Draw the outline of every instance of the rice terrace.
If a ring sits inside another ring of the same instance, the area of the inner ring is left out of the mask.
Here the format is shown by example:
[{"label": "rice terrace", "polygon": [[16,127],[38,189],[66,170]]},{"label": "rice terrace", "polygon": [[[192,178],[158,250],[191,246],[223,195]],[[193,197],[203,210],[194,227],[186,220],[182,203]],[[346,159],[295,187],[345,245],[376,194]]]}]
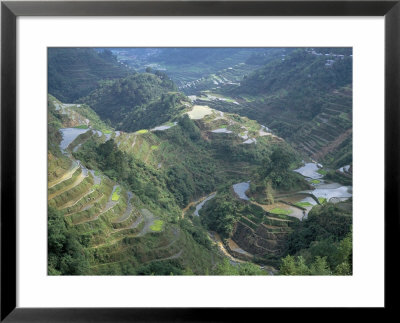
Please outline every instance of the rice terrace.
[{"label": "rice terrace", "polygon": [[352,49],[336,47],[299,48],[65,48],[49,47],[48,56],[48,275],[353,275],[352,221],[353,169],[352,144]]}]

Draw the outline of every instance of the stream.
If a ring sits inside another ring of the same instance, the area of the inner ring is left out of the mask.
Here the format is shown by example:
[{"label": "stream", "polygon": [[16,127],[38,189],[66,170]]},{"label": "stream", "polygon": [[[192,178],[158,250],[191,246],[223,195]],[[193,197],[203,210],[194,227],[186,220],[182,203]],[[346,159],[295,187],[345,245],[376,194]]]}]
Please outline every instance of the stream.
[{"label": "stream", "polygon": [[63,138],[60,143],[60,149],[63,151],[81,134],[85,133],[91,129],[87,128],[89,129],[71,128],[61,128],[60,131],[62,135]]},{"label": "stream", "polygon": [[[333,182],[329,183],[325,182],[323,178],[324,176],[317,171],[323,166],[322,165],[314,162],[315,163],[307,163],[302,167],[293,171],[300,173],[315,188],[312,190],[303,191],[303,192],[311,194],[318,199],[322,198],[329,202],[335,203],[339,202],[344,201],[352,197],[352,186],[345,186],[341,184]],[[308,202],[312,204],[312,198],[307,197],[299,202]],[[317,180],[317,182],[313,183],[313,180]]]},{"label": "stream", "polygon": [[[306,163],[301,167],[295,170],[294,171],[304,176],[309,183],[313,186],[313,189],[293,193],[276,198],[276,202],[270,205],[262,205],[255,202],[250,202],[261,207],[266,211],[272,213],[278,212],[283,210],[289,216],[298,218],[300,220],[306,219],[311,208],[318,204],[317,201],[325,200],[329,202],[336,203],[344,201],[352,197],[352,186],[345,186],[336,182],[327,183],[323,178],[324,176],[317,171],[322,167],[322,165],[314,162],[312,163]],[[235,184],[232,186],[235,193],[239,198],[246,201],[250,201],[249,197],[246,194],[250,186],[250,181]],[[301,208],[293,205],[300,204]]]},{"label": "stream", "polygon": [[202,207],[203,207],[206,202],[210,200],[216,196],[216,193],[214,193],[210,195],[201,202],[195,206],[197,207],[196,208],[194,212],[194,215],[199,216],[199,212]]}]

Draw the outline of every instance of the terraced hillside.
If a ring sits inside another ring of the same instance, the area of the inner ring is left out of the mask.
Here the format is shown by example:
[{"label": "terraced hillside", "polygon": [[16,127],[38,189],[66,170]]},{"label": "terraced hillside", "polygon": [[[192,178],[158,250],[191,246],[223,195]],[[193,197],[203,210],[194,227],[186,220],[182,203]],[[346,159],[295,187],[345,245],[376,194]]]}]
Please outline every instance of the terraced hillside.
[{"label": "terraced hillside", "polygon": [[[293,119],[290,111],[283,113],[276,111],[271,111],[268,119],[273,121],[265,123],[272,129],[288,129],[284,132],[291,130],[293,131],[291,135],[287,134],[287,138],[293,143],[295,148],[304,152],[313,159],[322,161],[331,164],[335,161],[338,165],[345,164],[351,160],[352,124],[352,90],[348,86],[334,91],[326,96],[321,104],[320,111],[313,119],[302,124],[293,125]],[[336,152],[342,143],[346,143],[350,144],[350,149],[348,149],[348,154],[341,154],[341,162],[338,158],[334,160],[333,158],[325,160],[329,153]]]},{"label": "terraced hillside", "polygon": [[159,266],[159,262],[168,262],[166,267],[175,273],[181,273],[185,270],[198,274],[212,271],[224,257],[199,224],[183,224],[181,208],[203,195],[215,190],[218,186],[250,176],[273,144],[284,144],[282,139],[268,132],[254,121],[231,114],[226,114],[206,107],[188,106],[177,122],[170,122],[148,129],[142,129],[132,133],[116,131],[92,116],[95,112],[87,106],[79,104],[64,104],[49,96],[49,112],[54,128],[49,126],[49,132],[60,132],[64,135],[60,139],[54,134],[48,137],[57,138],[58,146],[54,145],[49,155],[49,169],[48,202],[49,208],[64,218],[67,227],[76,232],[82,242],[88,261],[87,273],[93,274],[116,273],[125,274],[150,272]]},{"label": "terraced hillside", "polygon": [[[199,246],[187,232],[181,230],[180,225],[168,222],[170,218],[157,210],[153,212],[134,194],[125,187],[111,180],[107,176],[86,169],[81,163],[70,179],[62,173],[54,186],[49,187],[49,208],[57,209],[64,218],[67,224],[80,236],[85,248],[88,267],[87,274],[129,274],[145,272],[148,265],[155,263],[173,261],[177,262],[172,267],[192,268],[194,273],[200,273],[207,269],[210,270],[213,257],[220,258],[217,253]],[[201,259],[202,263],[196,263]]]},{"label": "terraced hillside", "polygon": [[[351,69],[352,57],[345,51],[346,55],[330,53],[320,53],[314,50],[295,50],[275,60],[245,76],[239,84],[230,84],[219,87],[207,85],[199,89],[195,96],[191,97],[196,104],[206,104],[215,109],[247,116],[263,124],[283,138],[293,144],[295,148],[301,151],[307,156],[338,168],[351,161],[352,141],[352,102]],[[342,160],[339,162],[339,155]]]},{"label": "terraced hillside", "polygon": [[215,72],[215,73],[207,75],[192,81],[187,82],[181,81],[178,88],[182,91],[187,95],[198,95],[201,91],[214,90],[234,86],[238,86],[243,79],[244,76],[250,73],[261,66],[255,65],[251,65],[241,62],[237,64]]},{"label": "terraced hillside", "polygon": [[280,257],[284,254],[287,239],[289,234],[293,231],[292,226],[299,221],[297,218],[265,211],[262,206],[250,200],[245,200],[237,195],[232,188],[227,188],[221,191],[209,202],[204,206],[200,212],[200,217],[204,225],[220,234],[228,251],[238,259],[256,261],[260,261],[274,266],[278,265]]},{"label": "terraced hillside", "polygon": [[[74,103],[64,103],[49,94],[48,104],[48,273],[54,275],[257,275],[269,273],[298,274],[351,274],[352,138],[352,110],[351,49],[231,49],[218,51],[213,49],[115,49],[119,59],[103,49],[92,50],[83,62],[82,68],[89,70],[99,55],[112,64],[104,65],[109,79],[99,79],[97,84],[92,83]],[[66,73],[64,81],[69,81],[75,96],[80,79]],[[128,74],[113,79],[115,63]],[[141,74],[126,67],[127,63],[146,72]],[[169,74],[152,68],[163,67]],[[177,87],[170,78],[179,82]]]},{"label": "terraced hillside", "polygon": [[[208,76],[214,74],[226,69],[230,70],[224,76],[230,79],[229,75],[235,65],[246,62],[256,54],[265,54],[266,50],[262,48],[217,48],[219,47],[209,48],[205,47],[199,48],[182,47],[180,48],[131,48],[113,49],[113,52],[121,63],[126,64],[140,71],[152,69],[165,72],[177,85],[182,90],[187,94],[186,89],[189,90],[194,85],[207,80],[213,84],[213,79],[218,83],[217,78],[209,78]],[[252,69],[249,63],[246,69]],[[269,56],[264,55],[264,60]],[[254,59],[252,64],[256,65]],[[275,51],[273,49],[269,53]]]}]

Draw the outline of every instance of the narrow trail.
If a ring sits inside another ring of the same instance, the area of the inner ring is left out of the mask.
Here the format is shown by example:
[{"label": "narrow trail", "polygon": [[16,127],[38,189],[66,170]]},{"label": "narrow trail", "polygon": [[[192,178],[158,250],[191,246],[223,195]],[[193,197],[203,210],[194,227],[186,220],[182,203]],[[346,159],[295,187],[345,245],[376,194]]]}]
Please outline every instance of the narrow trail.
[{"label": "narrow trail", "polygon": [[272,217],[266,216],[267,219],[278,221],[285,222],[291,222],[291,220],[287,219],[276,218]]},{"label": "narrow trail", "polygon": [[77,223],[74,224],[76,225],[91,222],[96,220],[103,214],[107,212],[113,208],[114,206],[118,204],[118,201],[112,201],[112,195],[118,185],[116,185],[113,187],[113,191],[112,191],[107,203],[106,204],[103,208],[100,213],[89,219],[86,219]]},{"label": "narrow trail", "polygon": [[253,201],[249,200],[250,203],[260,207],[265,211],[270,212],[268,211],[272,208],[271,207],[270,205],[261,204],[255,201]]},{"label": "narrow trail", "polygon": [[226,249],[218,233],[210,231],[209,234],[212,240],[215,242],[222,253],[231,260],[237,263],[245,263],[245,261],[238,259],[232,256]]},{"label": "narrow trail", "polygon": [[82,195],[74,202],[74,200],[71,201],[61,206],[59,209],[60,210],[70,207],[72,207],[82,200],[83,199],[88,195],[96,191],[93,189],[92,189]]},{"label": "narrow trail", "polygon": [[167,260],[176,259],[180,257],[184,250],[182,248],[180,251],[173,255],[168,257],[156,259],[151,260],[143,263],[144,264],[146,264],[154,262],[163,261]]},{"label": "narrow trail", "polygon": [[143,217],[141,214],[132,224],[127,227],[124,227],[119,229],[115,229],[108,235],[114,234],[121,231],[133,229],[137,228],[139,224],[143,221]]},{"label": "narrow trail", "polygon": [[144,163],[147,164],[148,162],[149,157],[151,153],[151,150],[149,150],[146,155],[144,159]]},{"label": "narrow trail", "polygon": [[161,249],[166,249],[170,247],[177,242],[180,236],[180,230],[178,228],[174,227],[173,226],[173,230],[172,228],[174,238],[168,245],[158,248]]},{"label": "narrow trail", "polygon": [[254,256],[250,253],[246,251],[241,248],[230,238],[229,237],[228,242],[229,248],[234,251],[242,254],[249,257],[253,257]]},{"label": "narrow trail", "polygon": [[133,229],[137,228],[139,224],[143,221],[143,216],[141,215],[132,223],[133,224],[126,229]]},{"label": "narrow trail", "polygon": [[[144,227],[143,228],[139,233],[132,235],[132,237],[140,237],[151,231],[150,226],[154,223],[155,217],[151,212],[146,209],[142,209],[141,211],[142,211],[141,215],[133,224],[128,227],[114,230],[115,231],[110,232],[109,236],[116,233],[124,230],[133,229],[137,227],[143,220],[143,217],[146,222]],[[112,245],[123,239],[124,239],[124,237],[116,239],[112,241],[112,243],[108,242],[104,243],[91,247],[92,248],[99,248],[103,246],[107,246]],[[177,238],[176,239],[172,242],[176,242]],[[90,221],[85,221],[88,222]]]},{"label": "narrow trail", "polygon": [[107,212],[115,206],[114,204],[113,206],[112,206],[96,215],[93,217],[89,219],[86,219],[84,220],[74,224],[74,225],[78,225],[80,224],[92,222],[98,220],[101,215]]},{"label": "narrow trail", "polygon": [[134,138],[133,142],[131,146],[133,148],[134,147],[136,143],[137,135],[135,135]]},{"label": "narrow trail", "polygon": [[[215,232],[210,232],[208,233],[213,235],[212,240],[217,243],[218,246],[222,253],[226,256],[232,261],[236,263],[245,263],[246,261],[241,260],[232,256],[225,248],[223,243],[219,235]],[[259,267],[265,270],[270,274],[268,275],[275,275],[278,271],[273,267],[268,265],[264,265]],[[253,255],[243,250],[245,252],[249,255],[253,256]]]},{"label": "narrow trail", "polygon": [[58,196],[67,191],[72,189],[80,184],[87,176],[88,175],[84,176],[86,175],[82,172],[77,178],[74,183],[71,184],[67,186],[61,190],[58,191],[48,196],[48,200],[54,199],[53,198]]},{"label": "narrow trail", "polygon": [[95,200],[91,201],[92,202],[81,209],[75,212],[67,214],[64,215],[66,216],[70,216],[87,210],[94,206],[95,202],[96,203],[104,197],[104,193],[100,193],[102,194],[97,198]]},{"label": "narrow trail", "polygon": [[132,192],[128,192],[127,194],[128,196],[127,207],[124,213],[121,217],[114,221],[114,223],[120,223],[126,220],[130,217],[131,214],[133,209],[133,204],[132,206],[131,199],[133,198],[133,194]]},{"label": "narrow trail", "polygon": [[77,165],[67,171],[66,173],[56,180],[48,184],[48,189],[49,189],[65,181],[66,180],[70,179],[75,172],[80,166],[78,163]]},{"label": "narrow trail", "polygon": [[96,245],[89,247],[89,249],[96,249],[106,246],[111,246],[115,244],[124,239],[124,237],[122,237],[117,239],[116,239],[111,242],[107,242]]},{"label": "narrow trail", "polygon": [[104,193],[101,193],[101,195],[99,197],[92,201],[93,202],[83,208],[82,211],[84,211],[88,209],[93,206],[93,205],[99,201],[104,197]]}]

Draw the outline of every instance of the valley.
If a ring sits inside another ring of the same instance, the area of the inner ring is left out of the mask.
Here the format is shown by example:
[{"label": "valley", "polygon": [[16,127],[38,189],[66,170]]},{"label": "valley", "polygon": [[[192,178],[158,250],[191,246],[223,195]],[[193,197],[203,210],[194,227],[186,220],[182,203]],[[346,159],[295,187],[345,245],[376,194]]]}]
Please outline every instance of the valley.
[{"label": "valley", "polygon": [[[134,64],[123,70],[123,78],[107,80],[71,103],[61,101],[50,92],[48,99],[49,128],[48,137],[49,275],[258,275],[295,274],[300,261],[306,260],[308,274],[349,274],[351,249],[339,252],[351,236],[352,195],[351,125],[351,105],[347,99],[352,94],[344,88],[324,97],[324,107],[288,137],[279,124],[290,112],[279,113],[267,104],[262,107],[260,98],[270,103],[265,95],[237,95],[241,82],[272,62],[274,57],[283,57],[285,50],[275,50],[264,56],[259,50],[238,50],[227,63],[220,55],[213,70],[203,69],[196,73],[205,62],[195,63],[189,72],[172,73],[176,86],[164,71],[151,70],[133,72]],[[118,54],[114,66],[125,57],[124,64],[128,64],[127,54]],[[136,64],[150,63],[147,56],[135,60]],[[288,127],[299,121],[293,117],[286,120]],[[330,252],[325,255],[323,245],[331,243]],[[343,106],[336,102],[343,99]]]}]

